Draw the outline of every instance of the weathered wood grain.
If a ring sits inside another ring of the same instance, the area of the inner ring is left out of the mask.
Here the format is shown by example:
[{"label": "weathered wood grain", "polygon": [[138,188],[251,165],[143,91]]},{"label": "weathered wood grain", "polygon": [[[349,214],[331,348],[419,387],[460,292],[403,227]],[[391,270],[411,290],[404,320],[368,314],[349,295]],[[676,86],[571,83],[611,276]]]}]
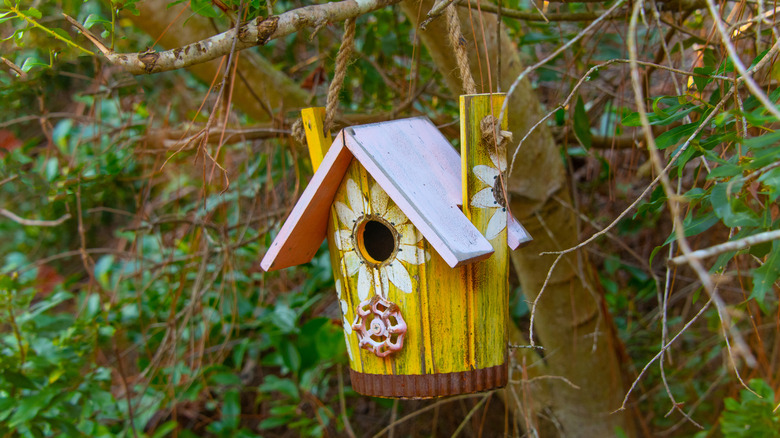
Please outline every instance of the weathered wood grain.
[{"label": "weathered wood grain", "polygon": [[318,169],[322,161],[332,142],[330,131],[324,133],[324,127],[325,107],[313,107],[307,108],[301,110],[302,120],[308,148],[312,165],[314,172]]},{"label": "weathered wood grain", "polygon": [[[482,233],[489,234],[490,223],[498,219],[497,215],[508,215],[505,202],[498,198],[504,196],[505,190],[499,187],[503,180],[501,175],[506,169],[501,160],[505,160],[505,150],[483,137],[480,125],[485,116],[499,113],[505,97],[502,93],[460,96],[462,180],[463,184],[463,212]],[[468,279],[465,286],[468,290],[470,316],[469,321],[473,323],[471,341],[472,360],[482,368],[501,364],[505,362],[507,350],[508,276],[507,225],[490,241],[495,251],[490,258],[465,267]],[[487,190],[490,186],[479,176],[481,168],[487,172],[488,168],[498,174],[493,187],[494,192]],[[479,206],[480,194],[486,192],[495,196],[494,206],[487,207]],[[505,129],[507,120],[505,116],[501,129]]]}]

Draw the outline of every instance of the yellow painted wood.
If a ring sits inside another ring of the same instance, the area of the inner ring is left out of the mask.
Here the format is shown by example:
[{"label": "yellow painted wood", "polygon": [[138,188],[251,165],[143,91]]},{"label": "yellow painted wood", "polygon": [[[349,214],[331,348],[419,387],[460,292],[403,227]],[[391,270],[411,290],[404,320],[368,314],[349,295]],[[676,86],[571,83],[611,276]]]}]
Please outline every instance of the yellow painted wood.
[{"label": "yellow painted wood", "polygon": [[[398,214],[397,206],[388,197],[384,208],[380,200],[383,190],[374,188],[377,183],[357,161],[353,159],[335,196],[328,227],[328,239],[334,273],[341,289],[340,302],[344,300],[345,335],[350,355],[350,368],[361,373],[407,375],[457,372],[490,367],[506,363],[508,303],[506,228],[490,241],[496,253],[484,261],[453,269],[437,253],[403,214]],[[474,166],[496,166],[497,151],[481,143],[479,123],[491,110],[498,114],[504,96],[492,96],[463,96],[461,100],[464,198],[464,213],[483,234],[495,214],[507,214],[503,208],[479,208],[471,205],[472,198],[480,191],[492,188],[474,174]],[[416,242],[408,250],[413,250],[412,262],[393,260],[392,264],[408,274],[411,287],[409,294],[391,280],[383,286],[382,275],[388,273],[389,265],[375,267],[354,264],[359,250],[351,240],[354,224],[345,224],[339,217],[339,208],[347,208],[356,219],[370,215],[392,222],[396,232]],[[408,327],[402,350],[382,359],[369,351],[358,347],[358,334],[347,327],[355,320],[355,310],[361,301],[369,299],[376,293],[398,305]],[[361,268],[370,280],[370,290],[364,291],[362,300],[359,282]],[[337,245],[336,232],[348,238]]]},{"label": "yellow painted wood", "polygon": [[[356,336],[351,336],[352,332],[350,327],[355,317],[354,309],[356,305],[344,282],[346,269],[342,258],[333,238],[335,230],[339,229],[338,218],[333,214],[329,215],[328,232],[328,239],[327,239],[332,268],[334,272],[334,277],[338,294],[338,301],[340,312],[344,307],[348,310],[342,314],[342,320],[346,346],[349,359],[350,367],[357,371],[362,371],[362,364],[360,360],[358,343]],[[342,300],[345,304],[342,307]]]},{"label": "yellow painted wood", "polygon": [[[353,226],[341,223],[336,205],[339,203],[349,208],[356,217],[368,215],[377,216],[393,223],[397,233],[414,233],[420,240],[413,249],[430,251],[419,233],[403,215],[398,216],[399,209],[388,197],[385,208],[372,202],[371,189],[376,183],[360,164],[353,160],[334,198],[334,206],[331,210],[329,229],[329,240],[332,253],[331,257],[334,269],[334,278],[339,279],[342,289],[342,297],[348,304],[347,318],[350,322],[354,321],[356,308],[361,301],[358,280],[362,268],[372,277],[372,287],[365,295],[364,300],[369,300],[376,292],[399,306],[408,329],[404,339],[404,346],[402,350],[385,358],[378,357],[368,350],[362,349],[358,350],[358,339],[356,331],[348,334],[348,343],[354,354],[350,364],[353,369],[359,372],[381,374],[423,374],[432,372],[431,348],[425,348],[426,340],[430,344],[430,333],[425,330],[424,312],[420,302],[424,301],[421,274],[425,269],[424,257],[417,260],[421,263],[409,263],[396,259],[391,263],[398,269],[404,269],[408,274],[411,281],[411,293],[407,293],[388,279],[386,290],[381,279],[383,269],[386,275],[391,266],[372,268],[366,265],[361,265],[350,276],[348,259],[354,259],[360,249],[354,247],[353,243],[342,244],[342,251],[335,247],[335,232],[339,230],[351,234]],[[360,193],[351,197],[348,192],[348,185],[353,183]],[[405,245],[400,248],[411,249]]]},{"label": "yellow painted wood", "polygon": [[[484,142],[480,126],[484,117],[491,115],[497,118],[505,98],[504,94],[461,95],[460,99],[463,212],[485,236],[489,224],[494,215],[506,215],[504,179],[499,178],[492,187],[478,177],[477,166],[486,166],[501,174],[505,171],[506,151],[494,142]],[[500,365],[506,361],[508,304],[508,267],[507,232],[505,227],[490,241],[495,251],[490,258],[464,267],[468,272],[469,306],[473,331],[470,340],[473,353],[472,359],[478,368]],[[496,197],[504,197],[504,204],[499,203],[496,207],[479,207],[474,205],[475,198],[480,192],[493,188]],[[500,129],[506,129],[507,121],[505,116]]]},{"label": "yellow painted wood", "polygon": [[431,260],[426,266],[427,270],[427,291],[430,332],[432,340],[432,352],[434,364],[434,372],[443,373],[470,370],[469,349],[471,344],[469,330],[468,291],[465,284],[467,280],[465,267],[453,268],[449,267],[443,259],[431,249],[432,253]]},{"label": "yellow painted wood", "polygon": [[322,161],[324,156],[332,143],[331,132],[324,133],[324,127],[325,107],[312,107],[301,110],[302,119],[313,170],[316,171]]}]

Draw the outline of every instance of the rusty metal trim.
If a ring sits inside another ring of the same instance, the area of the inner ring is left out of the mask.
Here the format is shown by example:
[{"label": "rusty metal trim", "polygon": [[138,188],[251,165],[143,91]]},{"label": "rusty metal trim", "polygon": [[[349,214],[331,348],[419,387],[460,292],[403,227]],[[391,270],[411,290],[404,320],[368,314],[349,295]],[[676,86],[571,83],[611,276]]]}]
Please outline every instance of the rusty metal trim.
[{"label": "rusty metal trim", "polygon": [[497,366],[469,371],[420,375],[389,375],[362,373],[350,369],[350,375],[353,389],[361,394],[378,397],[418,399],[447,396],[485,391],[506,386],[508,379],[508,367],[506,363]]}]

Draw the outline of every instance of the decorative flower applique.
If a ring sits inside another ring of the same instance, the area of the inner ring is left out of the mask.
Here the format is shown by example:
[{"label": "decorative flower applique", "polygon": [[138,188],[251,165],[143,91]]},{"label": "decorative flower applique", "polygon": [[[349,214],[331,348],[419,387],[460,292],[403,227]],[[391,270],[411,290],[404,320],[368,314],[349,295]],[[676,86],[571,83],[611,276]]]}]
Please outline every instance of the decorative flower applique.
[{"label": "decorative flower applique", "polygon": [[471,199],[470,206],[478,208],[495,209],[495,210],[488,223],[485,234],[486,239],[491,240],[497,236],[506,228],[507,224],[506,199],[504,173],[507,167],[507,163],[505,155],[505,148],[499,147],[497,152],[491,148],[490,156],[493,166],[487,165],[474,165],[473,172],[480,181],[489,186],[474,194]]},{"label": "decorative flower applique", "polygon": [[358,334],[359,346],[370,351],[379,357],[385,357],[399,351],[403,348],[404,337],[407,331],[407,326],[397,305],[375,294],[371,299],[360,303],[356,310],[356,317],[352,327]]},{"label": "decorative flower applique", "polygon": [[[409,221],[405,214],[396,206],[391,204],[388,195],[374,182],[370,189],[370,200],[364,197],[358,184],[350,177],[345,184],[349,206],[341,202],[335,202],[336,211],[340,222],[347,229],[338,229],[334,234],[335,245],[342,252],[347,277],[358,276],[357,286],[359,301],[364,301],[369,297],[372,290],[376,291],[380,288],[386,295],[390,283],[406,293],[412,293],[412,280],[404,263],[418,265],[430,259],[428,252],[418,247],[418,243],[422,240],[422,236]],[[381,256],[378,260],[365,252],[365,245],[361,245],[361,236],[369,229],[378,229],[377,234],[387,239],[385,248],[380,248]],[[370,209],[365,208],[369,201]]]}]

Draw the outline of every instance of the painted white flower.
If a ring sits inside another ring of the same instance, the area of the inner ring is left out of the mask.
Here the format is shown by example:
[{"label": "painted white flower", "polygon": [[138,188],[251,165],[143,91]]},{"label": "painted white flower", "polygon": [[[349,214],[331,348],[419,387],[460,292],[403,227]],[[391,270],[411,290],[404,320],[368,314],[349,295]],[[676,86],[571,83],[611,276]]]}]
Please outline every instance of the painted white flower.
[{"label": "painted white flower", "polygon": [[498,151],[491,151],[489,156],[494,166],[484,165],[478,165],[474,166],[473,171],[476,177],[481,181],[488,186],[473,195],[470,205],[477,208],[495,209],[493,214],[488,223],[485,236],[489,240],[491,240],[500,234],[507,226],[506,199],[503,175],[507,168],[507,164],[504,149],[500,147]]},{"label": "painted white flower", "polygon": [[[342,252],[346,276],[357,276],[358,297],[362,302],[368,298],[372,290],[385,297],[391,283],[406,293],[412,293],[412,281],[404,263],[417,265],[429,260],[430,256],[427,252],[417,246],[422,237],[403,212],[391,202],[387,194],[376,183],[372,183],[369,200],[364,197],[358,185],[351,177],[346,182],[346,189],[349,205],[336,201],[335,206],[340,223],[347,229],[339,229],[334,234],[335,245]],[[364,233],[376,233],[371,235],[372,241],[362,241]],[[372,247],[378,243],[372,240],[380,240],[380,247],[372,254]]]}]

